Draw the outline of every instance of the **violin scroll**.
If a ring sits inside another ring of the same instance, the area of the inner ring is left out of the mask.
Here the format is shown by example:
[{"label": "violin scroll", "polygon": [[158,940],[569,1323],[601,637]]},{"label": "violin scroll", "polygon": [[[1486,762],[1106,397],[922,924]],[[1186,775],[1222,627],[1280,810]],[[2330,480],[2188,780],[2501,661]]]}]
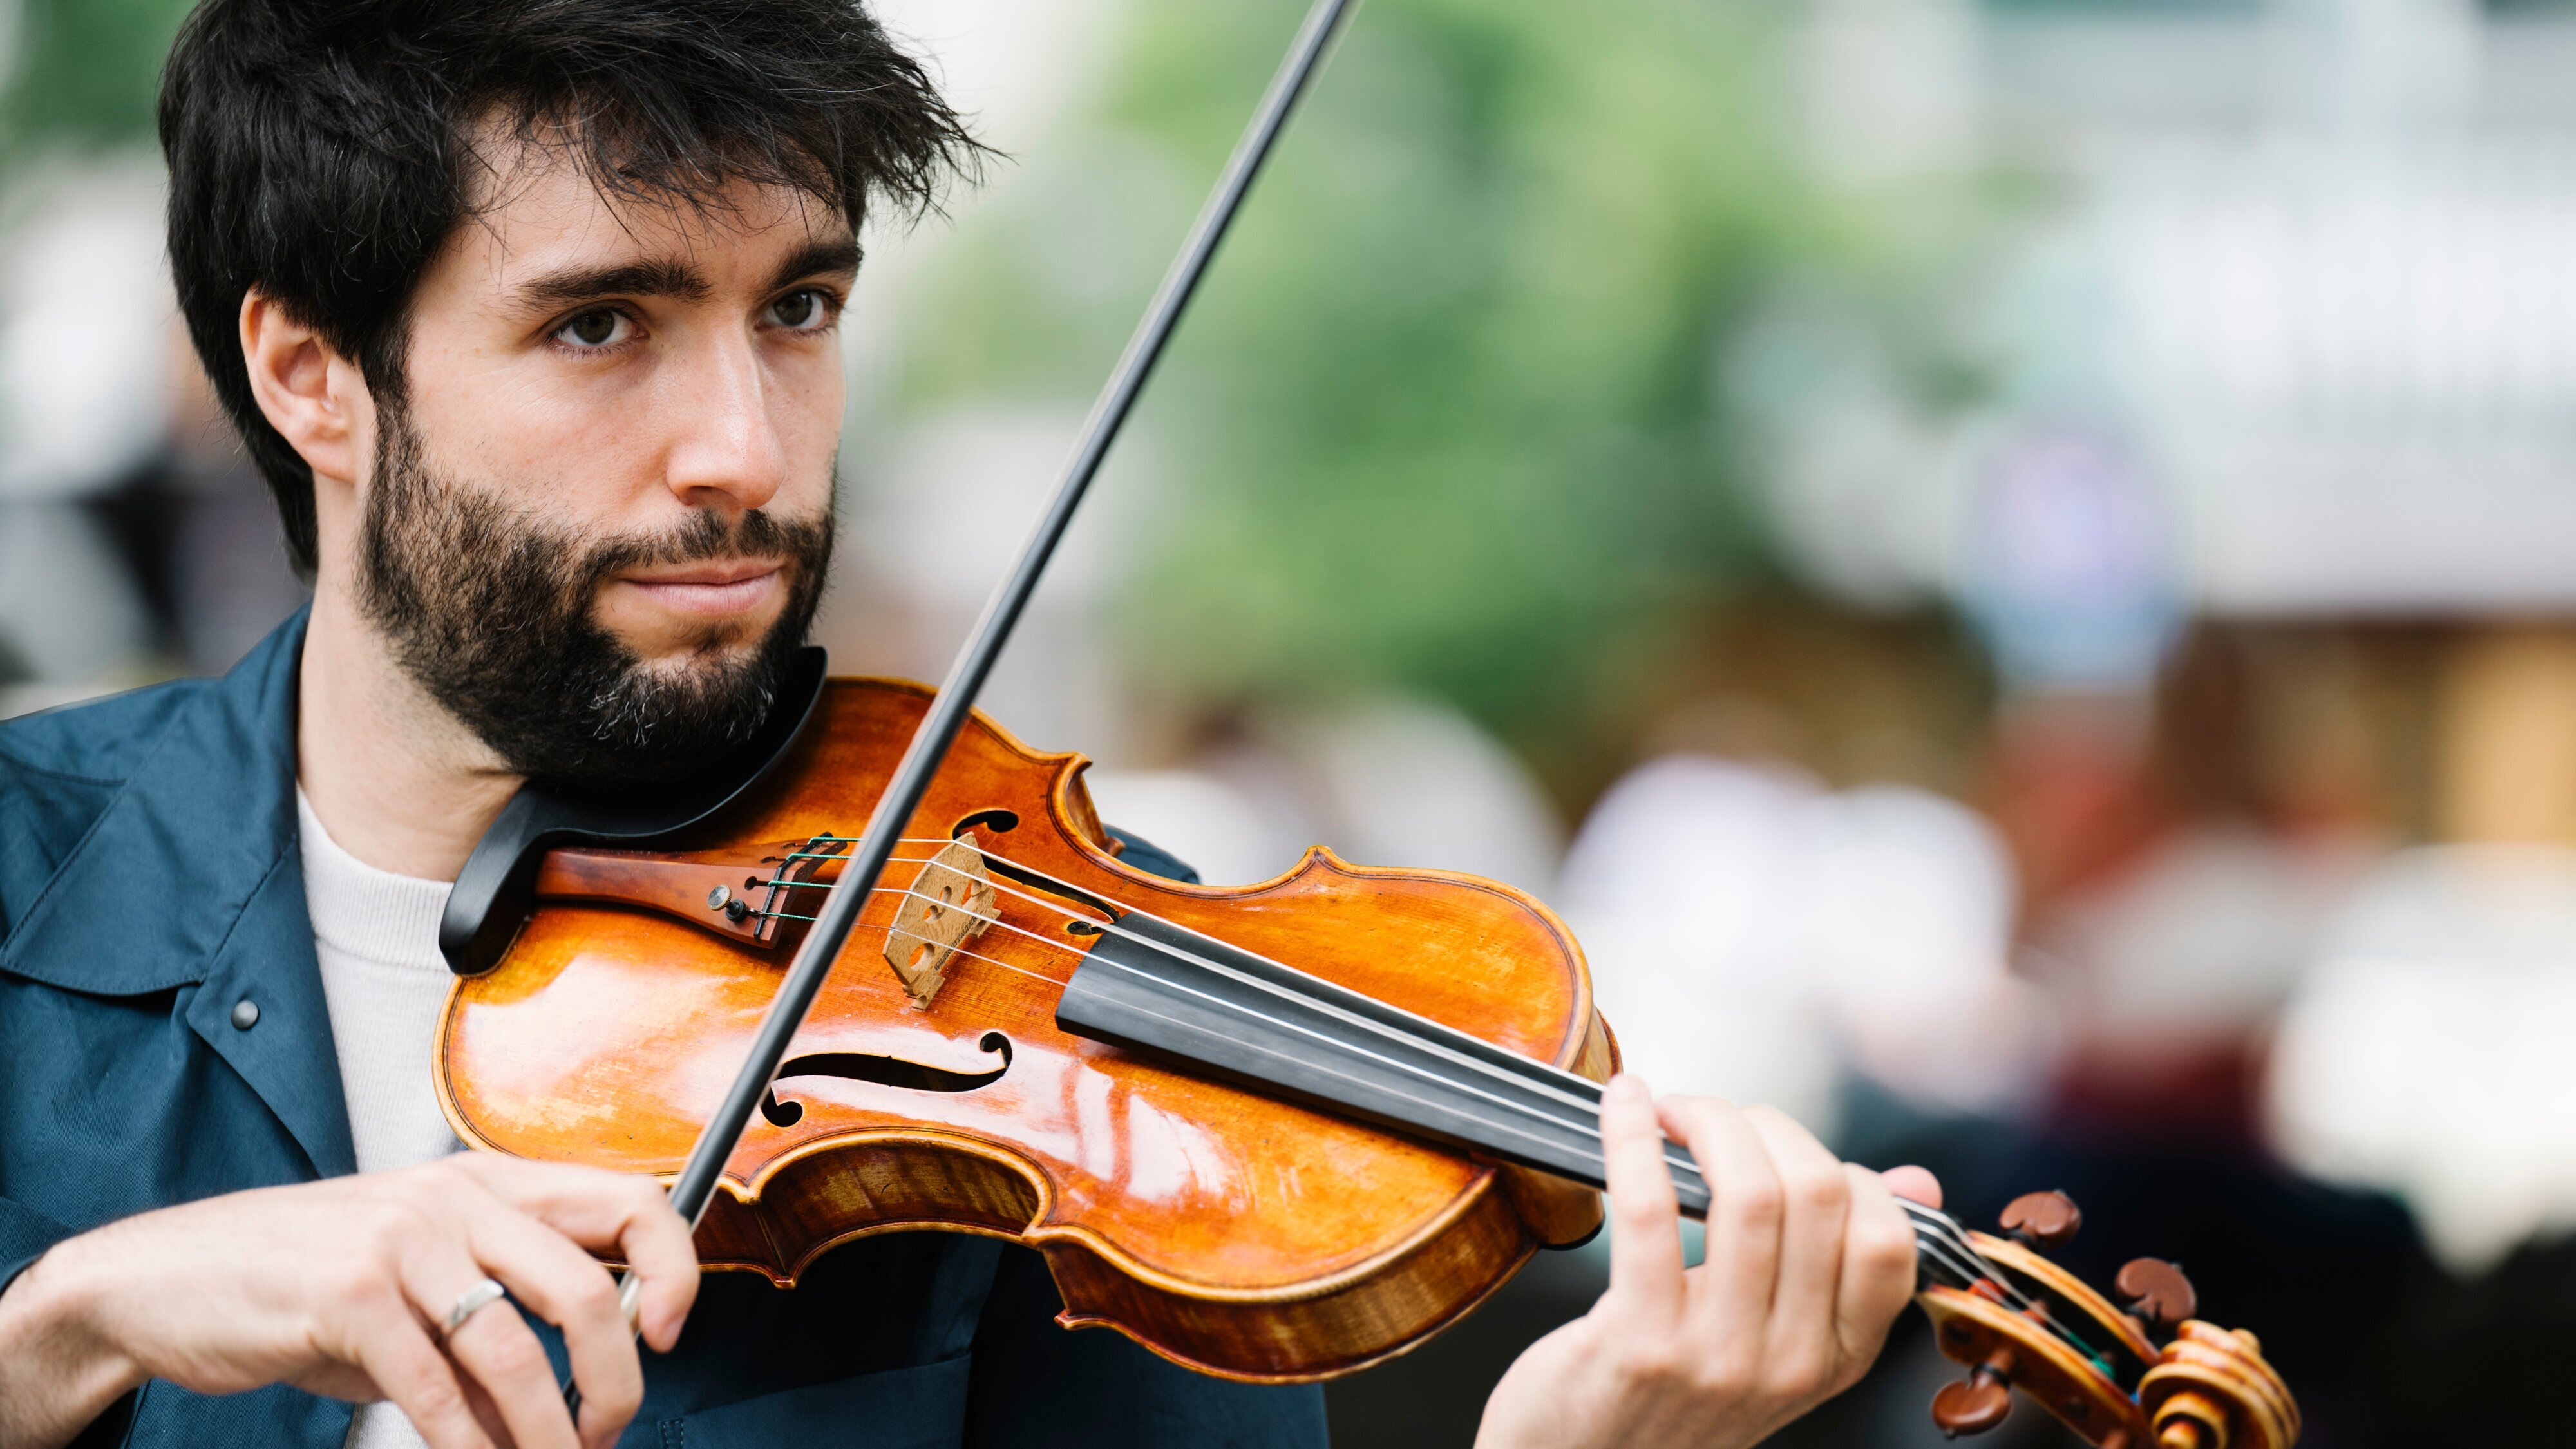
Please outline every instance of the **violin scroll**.
[{"label": "violin scroll", "polygon": [[[1987,1432],[2005,1421],[2016,1388],[2098,1449],[2289,1449],[2301,1431],[2297,1406],[2253,1334],[2199,1321],[2196,1291],[2177,1266],[2155,1259],[2132,1260],[2112,1285],[2129,1312],[2040,1255],[2034,1247],[2065,1242],[2082,1218],[2064,1194],[2046,1193],[2017,1198],[2002,1217],[2010,1238],[1963,1232],[1958,1246],[1974,1258],[1979,1274],[1973,1281],[1928,1284],[1917,1295],[1945,1356],[1969,1367],[1967,1378],[1942,1388],[1930,1407],[1935,1424],[1949,1437]],[[2149,1331],[2168,1336],[2160,1347]]]},{"label": "violin scroll", "polygon": [[2263,1357],[2255,1334],[2194,1320],[2180,1324],[2177,1337],[2166,1346],[2161,1361],[2142,1378],[2137,1396],[2152,1425],[2158,1449],[2288,1449],[2300,1431],[2300,1417],[2284,1383]]}]

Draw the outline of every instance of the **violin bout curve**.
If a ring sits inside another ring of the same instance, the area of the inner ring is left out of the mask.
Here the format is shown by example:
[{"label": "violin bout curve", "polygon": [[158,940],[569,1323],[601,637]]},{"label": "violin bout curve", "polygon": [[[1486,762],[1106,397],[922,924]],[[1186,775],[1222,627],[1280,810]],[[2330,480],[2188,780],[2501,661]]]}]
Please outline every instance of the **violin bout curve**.
[{"label": "violin bout curve", "polygon": [[[767,1174],[755,1195],[726,1180],[696,1236],[706,1270],[756,1272],[785,1289],[830,1248],[879,1233],[928,1229],[991,1236],[1033,1247],[1044,1256],[1066,1306],[1057,1320],[1067,1328],[1111,1328],[1167,1359],[1199,1372],[1249,1382],[1299,1382],[1334,1378],[1402,1355],[1465,1316],[1511,1278],[1539,1249],[1577,1246],[1597,1232],[1603,1220],[1598,1194],[1562,1179],[1507,1164],[1489,1165],[1447,1213],[1368,1261],[1311,1281],[1232,1290],[1142,1261],[1077,1223],[1052,1222],[1045,1177],[1007,1152],[942,1132],[895,1132],[819,1141]],[[813,1246],[790,1262],[778,1247],[802,1237]],[[838,1225],[827,1237],[812,1227],[818,1222]]]}]

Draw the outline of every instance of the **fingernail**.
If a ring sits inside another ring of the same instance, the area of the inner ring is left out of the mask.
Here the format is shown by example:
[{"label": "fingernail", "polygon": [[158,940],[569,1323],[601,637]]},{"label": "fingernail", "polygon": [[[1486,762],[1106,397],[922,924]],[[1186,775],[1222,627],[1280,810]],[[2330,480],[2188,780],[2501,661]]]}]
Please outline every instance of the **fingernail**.
[{"label": "fingernail", "polygon": [[1614,1076],[1605,1086],[1605,1099],[1616,1099],[1625,1103],[1651,1105],[1652,1101],[1651,1090],[1643,1078],[1633,1073],[1623,1072]]}]

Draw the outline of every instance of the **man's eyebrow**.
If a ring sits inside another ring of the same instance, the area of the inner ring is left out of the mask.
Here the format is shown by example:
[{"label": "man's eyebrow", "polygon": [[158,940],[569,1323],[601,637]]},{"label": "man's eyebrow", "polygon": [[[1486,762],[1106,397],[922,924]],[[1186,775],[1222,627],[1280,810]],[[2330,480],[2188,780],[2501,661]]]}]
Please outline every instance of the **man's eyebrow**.
[{"label": "man's eyebrow", "polygon": [[818,275],[842,275],[856,273],[861,256],[854,238],[845,236],[836,239],[811,241],[783,261],[773,274],[771,285],[773,289],[806,277]]},{"label": "man's eyebrow", "polygon": [[[669,259],[654,259],[608,266],[568,268],[533,278],[516,287],[519,298],[534,308],[548,308],[609,296],[667,296],[690,302],[704,301],[713,290],[703,273],[687,263]],[[807,276],[855,273],[860,254],[853,238],[811,241],[786,258],[772,273],[772,289]]]},{"label": "man's eyebrow", "polygon": [[540,308],[579,302],[607,296],[668,296],[691,302],[703,300],[712,290],[703,273],[684,263],[664,258],[606,266],[568,268],[534,277],[515,288],[521,300]]}]

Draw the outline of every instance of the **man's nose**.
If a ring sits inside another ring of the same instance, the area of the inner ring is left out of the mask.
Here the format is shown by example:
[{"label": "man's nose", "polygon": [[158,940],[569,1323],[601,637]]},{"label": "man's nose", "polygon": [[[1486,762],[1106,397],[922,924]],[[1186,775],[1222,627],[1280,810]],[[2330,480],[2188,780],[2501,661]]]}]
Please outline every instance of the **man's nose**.
[{"label": "man's nose", "polygon": [[676,434],[666,459],[666,486],[684,503],[694,508],[712,507],[736,513],[765,506],[786,482],[786,452],[770,407],[773,393],[749,336],[727,335],[710,338],[676,380],[680,384],[662,399],[676,421]]}]

